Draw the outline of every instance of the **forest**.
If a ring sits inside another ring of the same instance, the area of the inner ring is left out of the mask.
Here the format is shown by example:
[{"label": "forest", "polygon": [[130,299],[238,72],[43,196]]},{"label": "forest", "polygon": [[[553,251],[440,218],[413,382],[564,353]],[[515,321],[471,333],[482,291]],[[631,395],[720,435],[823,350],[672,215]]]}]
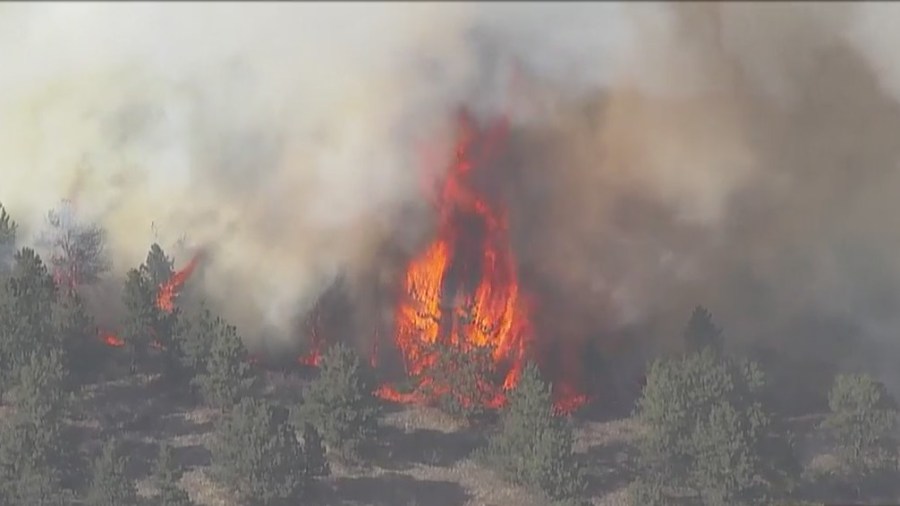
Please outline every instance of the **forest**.
[{"label": "forest", "polygon": [[445,384],[428,406],[399,405],[376,398],[373,371],[352,345],[332,343],[314,368],[270,369],[250,355],[238,330],[200,301],[178,296],[183,280],[160,244],[151,244],[144,262],[128,271],[119,293],[126,309],[117,333],[99,329],[80,292],[110,273],[103,228],[67,219],[65,209],[48,213],[42,252],[18,243],[15,217],[0,210],[0,394],[0,503],[12,506],[80,504],[94,506],[222,504],[247,505],[340,504],[412,505],[515,504],[747,505],[756,504],[880,504],[898,500],[897,406],[882,383],[868,374],[839,374],[820,385],[822,400],[803,413],[790,412],[774,400],[790,378],[773,379],[767,362],[733,352],[726,333],[710,312],[699,305],[677,332],[681,351],[656,356],[647,364],[644,384],[628,415],[613,419],[602,404],[563,414],[554,408],[549,384],[534,364],[527,365],[505,403],[496,410],[471,402],[478,388],[477,356],[458,356],[452,348],[437,349],[431,373]]}]

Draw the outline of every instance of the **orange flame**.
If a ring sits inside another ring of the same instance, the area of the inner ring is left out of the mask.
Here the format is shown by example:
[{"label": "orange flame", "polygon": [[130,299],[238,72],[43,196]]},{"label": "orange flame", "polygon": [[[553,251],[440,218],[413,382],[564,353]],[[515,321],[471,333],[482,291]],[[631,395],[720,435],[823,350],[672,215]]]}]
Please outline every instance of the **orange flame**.
[{"label": "orange flame", "polygon": [[433,345],[441,343],[464,353],[479,349],[490,351],[492,374],[502,378],[495,385],[486,378],[478,378],[479,388],[484,396],[481,402],[491,407],[501,406],[505,400],[505,391],[517,385],[524,362],[527,338],[531,328],[525,303],[520,291],[514,259],[509,245],[507,218],[503,209],[492,207],[470,178],[477,169],[490,162],[498,142],[505,134],[507,126],[503,119],[486,132],[479,132],[469,115],[463,112],[460,116],[456,158],[437,196],[439,219],[437,238],[407,267],[403,296],[395,315],[395,341],[402,355],[408,375],[418,382],[415,392],[403,395],[387,385],[377,391],[382,398],[402,402],[418,402],[427,399],[426,391],[432,393],[446,391],[446,385],[437,385],[429,371],[438,359]]},{"label": "orange flame", "polygon": [[174,300],[183,285],[193,272],[199,263],[200,255],[198,254],[193,257],[186,267],[181,270],[176,272],[164,283],[159,286],[156,299],[156,305],[161,310],[170,313],[174,310]]},{"label": "orange flame", "polygon": [[125,344],[124,340],[123,340],[115,334],[111,332],[101,332],[101,338],[104,343],[108,346],[113,347],[123,347]]}]

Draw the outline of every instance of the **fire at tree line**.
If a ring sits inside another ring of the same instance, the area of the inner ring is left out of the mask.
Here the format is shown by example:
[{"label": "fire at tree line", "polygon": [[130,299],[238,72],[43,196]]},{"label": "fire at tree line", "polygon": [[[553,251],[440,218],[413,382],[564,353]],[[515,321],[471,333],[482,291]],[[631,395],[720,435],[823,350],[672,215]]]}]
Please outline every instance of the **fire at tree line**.
[{"label": "fire at tree line", "polygon": [[[263,395],[264,380],[234,328],[205,308],[183,309],[175,298],[196,262],[179,271],[156,243],[143,264],[127,273],[122,294],[128,313],[116,334],[96,328],[79,295],[80,285],[97,281],[108,265],[103,258],[102,229],[73,223],[66,231],[51,217],[50,261],[45,263],[33,249],[16,247],[16,224],[3,209],[0,219],[0,249],[3,253],[0,309],[3,415],[0,437],[0,502],[10,505],[78,504],[119,506],[139,503],[136,487],[127,471],[127,453],[117,439],[117,427],[102,427],[90,439],[79,425],[79,399],[94,384],[116,374],[158,373],[153,392],[182,403],[201,403],[219,412],[210,452],[213,475],[244,504],[291,504],[314,500],[315,481],[326,479],[333,462],[365,462],[367,446],[378,437],[380,404],[370,368],[349,346],[335,345],[318,357],[319,375],[304,389],[302,402],[288,407]],[[725,353],[723,336],[705,309],[696,309],[684,333],[685,353],[652,362],[635,413],[645,432],[637,444],[638,468],[628,494],[632,504],[767,504],[815,495],[817,489],[857,501],[886,491],[885,485],[896,480],[895,408],[880,384],[866,375],[837,376],[829,394],[831,412],[820,429],[830,434],[840,463],[832,475],[811,477],[799,465],[791,435],[778,414],[767,407],[765,375],[760,365]],[[545,495],[548,503],[576,504],[588,500],[589,463],[573,450],[573,420],[554,408],[549,388],[536,367],[528,364],[500,410],[467,401],[480,389],[476,356],[468,368],[451,347],[436,352],[432,379],[443,386],[435,399],[441,408],[486,432],[487,442],[473,456],[509,480]],[[179,484],[181,470],[171,447],[163,444],[154,471],[156,504],[193,504]]]},{"label": "fire at tree line", "polygon": [[[554,369],[536,348],[553,336],[534,336],[527,296],[520,288],[508,236],[506,212],[473,183],[473,174],[490,166],[507,126],[502,120],[482,132],[462,113],[455,159],[432,198],[439,219],[435,238],[408,266],[395,316],[393,342],[374,339],[375,348],[361,358],[356,348],[329,340],[314,323],[309,338],[311,350],[297,361],[318,370],[295,400],[275,395],[263,364],[249,354],[235,328],[181,291],[202,259],[196,256],[179,270],[158,244],[152,244],[144,263],[126,273],[121,294],[126,313],[116,328],[98,328],[82,300],[82,289],[110,275],[102,227],[78,222],[69,205],[49,213],[39,244],[47,259],[17,243],[15,222],[0,206],[0,390],[3,406],[0,434],[0,505],[77,504],[115,506],[145,503],[149,493],[138,493],[124,435],[142,418],[138,413],[124,423],[89,412],[102,386],[138,376],[153,378],[144,385],[147,404],[158,400],[184,407],[203,406],[216,414],[212,440],[208,442],[210,475],[241,504],[288,504],[329,502],[321,493],[334,467],[365,466],[381,438],[383,409],[392,402],[434,405],[484,438],[470,457],[510,483],[529,489],[546,503],[581,504],[597,496],[596,462],[575,447],[576,431],[587,419],[593,386],[574,360]],[[836,463],[825,471],[803,461],[804,444],[770,394],[781,386],[766,380],[765,365],[730,353],[710,313],[699,306],[688,320],[679,354],[660,357],[650,363],[632,418],[641,426],[628,469],[627,501],[635,505],[678,504],[725,505],[878,500],[897,496],[896,409],[883,385],[866,375],[837,375],[827,395],[829,413],[816,428]],[[157,451],[148,499],[159,505],[187,505],[195,501],[183,487],[177,451],[164,443]],[[383,345],[398,350],[408,379],[404,385],[380,379],[378,357]],[[605,410],[599,398],[594,411]]]}]

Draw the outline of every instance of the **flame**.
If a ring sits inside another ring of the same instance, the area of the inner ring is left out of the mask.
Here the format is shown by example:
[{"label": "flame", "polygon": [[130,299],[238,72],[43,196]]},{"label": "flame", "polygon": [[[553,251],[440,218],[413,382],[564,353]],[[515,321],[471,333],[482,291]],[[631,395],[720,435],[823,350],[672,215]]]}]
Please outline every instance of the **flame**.
[{"label": "flame", "polygon": [[[508,238],[508,224],[505,209],[493,205],[474,184],[472,177],[491,162],[507,130],[506,119],[497,120],[487,131],[479,131],[472,118],[463,110],[459,117],[459,129],[454,162],[435,198],[439,219],[437,237],[408,265],[402,296],[395,315],[395,342],[402,355],[407,374],[418,384],[412,393],[401,393],[387,384],[377,391],[382,398],[402,402],[420,402],[448,390],[448,385],[439,385],[430,372],[439,359],[434,345],[441,344],[464,354],[476,351],[485,352],[490,358],[489,371],[477,380],[478,399],[460,399],[463,403],[480,402],[489,407],[500,407],[505,401],[505,392],[517,384],[523,367],[531,326],[526,303],[521,293],[514,259]],[[491,381],[487,376],[497,376],[500,381]]]},{"label": "flame", "polygon": [[319,366],[321,359],[324,343],[323,335],[322,312],[321,300],[315,306],[310,314],[307,322],[307,326],[309,330],[309,340],[310,350],[304,355],[298,357],[297,362],[303,365],[314,367]]},{"label": "flame", "polygon": [[157,292],[156,303],[157,307],[161,310],[170,313],[174,310],[174,300],[183,285],[191,275],[199,263],[200,254],[194,256],[188,264],[181,270],[176,272],[164,283],[160,285]]},{"label": "flame", "polygon": [[125,342],[120,337],[115,334],[111,332],[101,332],[100,335],[101,339],[107,346],[114,347],[121,347],[125,346]]},{"label": "flame", "polygon": [[[174,309],[174,300],[182,286],[194,271],[199,261],[199,254],[193,257],[186,267],[181,270],[174,273],[166,282],[161,284],[158,289],[155,302],[158,309],[167,313],[171,313]],[[125,341],[114,333],[105,331],[101,331],[99,334],[101,340],[107,345],[111,347],[125,347]],[[158,350],[164,350],[165,346],[157,339],[152,339],[149,344],[151,348]]]}]

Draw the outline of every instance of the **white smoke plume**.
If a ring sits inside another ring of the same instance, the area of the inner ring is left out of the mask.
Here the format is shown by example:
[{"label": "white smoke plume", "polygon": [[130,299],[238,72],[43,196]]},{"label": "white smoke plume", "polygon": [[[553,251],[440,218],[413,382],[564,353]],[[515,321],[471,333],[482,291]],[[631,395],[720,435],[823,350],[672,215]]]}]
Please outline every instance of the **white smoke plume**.
[{"label": "white smoke plume", "polygon": [[[900,12],[894,5],[859,4],[553,3],[491,3],[11,4],[0,8],[0,200],[29,233],[37,234],[47,210],[66,197],[74,200],[81,218],[105,225],[118,272],[140,263],[155,235],[167,249],[186,236],[187,250],[205,248],[210,254],[200,279],[210,298],[221,300],[247,333],[293,339],[291,324],[340,271],[366,270],[384,240],[409,235],[412,245],[424,237],[410,213],[423,208],[418,187],[420,145],[449,137],[454,108],[467,104],[480,113],[509,112],[526,139],[516,209],[527,240],[518,248],[523,265],[566,288],[577,314],[601,314],[615,325],[683,320],[690,304],[705,302],[739,333],[778,334],[812,312],[845,316],[857,312],[870,323],[864,333],[881,335],[899,330],[888,308],[900,278],[900,232],[890,226],[897,184],[900,71],[892,56]],[[174,251],[182,264],[191,251]]]}]

